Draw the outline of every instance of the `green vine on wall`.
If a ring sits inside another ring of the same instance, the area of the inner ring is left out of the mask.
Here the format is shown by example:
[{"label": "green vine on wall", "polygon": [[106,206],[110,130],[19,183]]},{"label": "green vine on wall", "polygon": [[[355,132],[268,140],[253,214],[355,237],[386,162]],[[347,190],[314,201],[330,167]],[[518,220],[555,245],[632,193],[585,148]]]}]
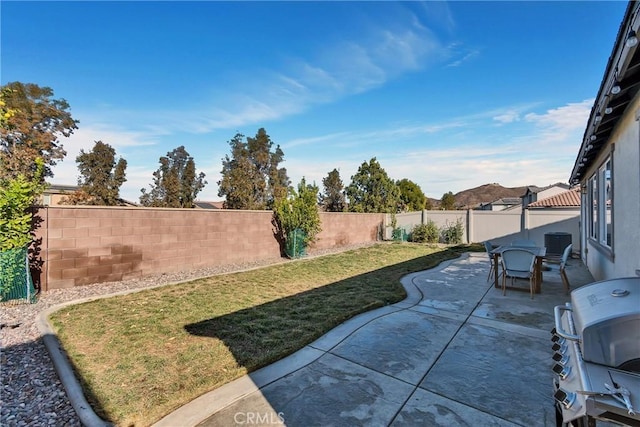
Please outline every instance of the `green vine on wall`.
[{"label": "green vine on wall", "polygon": [[36,171],[33,180],[29,180],[22,174],[12,179],[0,179],[0,252],[2,252],[2,268],[0,272],[0,295],[6,295],[16,283],[16,278],[23,275],[25,269],[26,249],[32,241],[31,233],[33,216],[29,209],[45,188],[42,178],[44,173],[44,163],[42,159],[36,159]]}]

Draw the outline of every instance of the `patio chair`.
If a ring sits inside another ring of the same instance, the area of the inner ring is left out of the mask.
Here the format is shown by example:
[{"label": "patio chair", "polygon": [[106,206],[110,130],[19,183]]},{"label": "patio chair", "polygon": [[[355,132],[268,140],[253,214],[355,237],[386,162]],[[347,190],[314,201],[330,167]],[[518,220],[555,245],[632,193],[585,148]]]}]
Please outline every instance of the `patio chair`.
[{"label": "patio chair", "polygon": [[503,291],[503,295],[506,295],[506,284],[507,278],[511,278],[513,286],[515,279],[528,279],[531,297],[533,300],[534,290],[534,268],[536,255],[533,253],[523,248],[508,248],[502,251],[501,257],[503,270],[502,273],[503,280],[502,285]]},{"label": "patio chair", "polygon": [[485,241],[484,244],[485,249],[487,253],[490,263],[490,268],[487,280],[488,281],[492,278],[495,272],[494,271],[494,261],[493,256],[490,252],[493,248],[493,246],[490,241]]},{"label": "patio chair", "polygon": [[572,248],[572,244],[569,244],[564,250],[562,255],[560,258],[550,257],[545,257],[545,263],[547,267],[551,269],[556,269],[548,264],[558,265],[559,273],[563,283],[565,291],[568,296],[570,292],[570,284],[565,270],[566,264],[568,259],[571,254]]},{"label": "patio chair", "polygon": [[520,247],[536,247],[536,243],[532,240],[526,239],[515,239],[511,244],[511,246]]}]

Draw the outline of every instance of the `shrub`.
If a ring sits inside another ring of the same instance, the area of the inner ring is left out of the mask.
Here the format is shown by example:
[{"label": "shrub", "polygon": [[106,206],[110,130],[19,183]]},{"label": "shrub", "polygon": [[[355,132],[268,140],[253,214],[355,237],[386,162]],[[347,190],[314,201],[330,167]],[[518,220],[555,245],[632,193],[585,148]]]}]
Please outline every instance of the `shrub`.
[{"label": "shrub", "polygon": [[464,227],[462,219],[458,218],[454,224],[447,223],[441,230],[441,239],[442,243],[451,244],[461,244],[463,239]]},{"label": "shrub", "polygon": [[432,220],[428,220],[426,224],[419,224],[414,226],[411,232],[411,241],[419,243],[437,243],[440,233],[437,226]]},{"label": "shrub", "polygon": [[314,241],[317,235],[321,230],[321,223],[317,206],[317,198],[318,188],[314,185],[307,185],[303,177],[298,187],[298,192],[291,188],[287,198],[279,199],[275,200],[273,211],[274,212],[273,223],[276,227],[276,234],[283,245],[287,256],[294,258],[303,255],[306,248],[310,243]]},{"label": "shrub", "polygon": [[44,172],[44,162],[39,157],[35,162],[35,175],[30,181],[24,174],[20,174],[15,178],[0,178],[0,301],[19,294],[15,292],[21,284],[25,284],[27,290],[26,295],[29,300],[35,294],[32,292],[33,286],[28,268],[27,249],[32,241],[31,228],[32,230],[33,214],[28,209],[32,206],[38,195],[42,193],[44,186],[42,179]]}]

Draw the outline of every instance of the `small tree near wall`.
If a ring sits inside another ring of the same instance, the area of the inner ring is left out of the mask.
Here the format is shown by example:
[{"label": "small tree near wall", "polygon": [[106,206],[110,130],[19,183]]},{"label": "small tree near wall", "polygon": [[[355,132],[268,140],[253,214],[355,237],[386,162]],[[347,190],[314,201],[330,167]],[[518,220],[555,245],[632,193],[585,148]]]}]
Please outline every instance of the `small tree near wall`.
[{"label": "small tree near wall", "polygon": [[305,254],[306,248],[315,238],[321,230],[321,223],[317,203],[318,187],[314,185],[308,185],[303,177],[298,187],[298,192],[290,188],[288,197],[275,200],[273,210],[274,214],[273,221],[275,228],[275,234],[283,249],[284,254],[291,258],[299,257]]},{"label": "small tree near wall", "polygon": [[35,173],[29,180],[23,173],[14,178],[0,178],[0,301],[11,299],[25,299],[33,301],[35,293],[29,270],[28,257],[28,248],[32,240],[31,234],[33,215],[29,210],[45,187],[42,180],[45,170],[45,163],[40,157],[35,160]]}]

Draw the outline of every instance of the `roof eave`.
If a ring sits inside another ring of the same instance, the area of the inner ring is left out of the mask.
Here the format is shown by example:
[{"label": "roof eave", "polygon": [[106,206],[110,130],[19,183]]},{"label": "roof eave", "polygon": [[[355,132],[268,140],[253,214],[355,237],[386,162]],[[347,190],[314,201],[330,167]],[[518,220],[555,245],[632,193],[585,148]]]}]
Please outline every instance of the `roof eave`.
[{"label": "roof eave", "polygon": [[[626,46],[625,41],[630,31],[635,31],[636,35],[640,32],[640,19],[639,14],[640,2],[632,0],[628,5],[617,35],[612,54],[609,58],[601,84],[587,123],[582,142],[569,179],[570,184],[575,185],[584,178],[584,172],[589,169],[607,143],[609,137],[618,122],[625,112],[626,108],[640,88],[640,44],[630,47]],[[611,89],[617,82],[622,90],[617,94],[612,94]],[[607,107],[612,107],[612,111],[608,114],[604,114]],[[597,116],[602,120],[596,120]]]}]

